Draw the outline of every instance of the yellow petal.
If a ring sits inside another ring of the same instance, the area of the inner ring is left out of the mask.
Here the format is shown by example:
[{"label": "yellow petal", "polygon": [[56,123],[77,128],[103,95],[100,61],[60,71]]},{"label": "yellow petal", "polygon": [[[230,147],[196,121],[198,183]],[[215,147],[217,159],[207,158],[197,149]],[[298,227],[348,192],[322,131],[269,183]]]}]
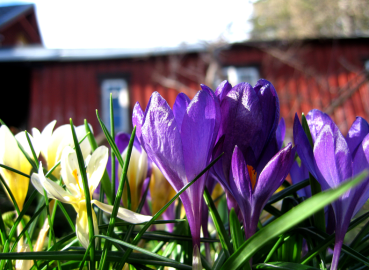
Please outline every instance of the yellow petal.
[{"label": "yellow petal", "polygon": [[[147,175],[148,164],[146,152],[143,149],[141,153],[134,147],[133,147],[131,155],[130,162],[127,173],[127,177],[129,181],[130,188],[131,194],[131,205],[133,210],[136,210],[138,206],[141,199],[141,194],[144,181]],[[127,206],[127,193],[125,188],[123,196],[123,203]],[[122,154],[123,160],[125,160],[128,148],[126,148]],[[119,167],[119,175],[121,175],[122,171]]]},{"label": "yellow petal", "polygon": [[152,174],[150,184],[150,193],[153,199],[152,202],[152,212],[153,214],[158,212],[166,203],[175,196],[176,192],[175,191],[155,164],[153,164],[152,167]]},{"label": "yellow petal", "polygon": [[[29,174],[31,169],[31,166],[21,151],[18,147],[17,141],[9,129],[4,125],[0,127],[0,163],[20,171],[24,173]],[[0,172],[5,181],[9,187],[19,207],[22,211],[23,206],[28,190],[29,182],[29,178],[20,175],[4,168],[0,168]]]},{"label": "yellow petal", "polygon": [[[87,248],[89,244],[89,233],[88,220],[86,204],[85,200],[81,200],[78,205],[78,209],[76,223],[76,235],[80,242],[83,247]],[[98,227],[96,215],[93,209],[90,210],[92,210],[92,214],[94,230],[94,235],[98,234]]]}]

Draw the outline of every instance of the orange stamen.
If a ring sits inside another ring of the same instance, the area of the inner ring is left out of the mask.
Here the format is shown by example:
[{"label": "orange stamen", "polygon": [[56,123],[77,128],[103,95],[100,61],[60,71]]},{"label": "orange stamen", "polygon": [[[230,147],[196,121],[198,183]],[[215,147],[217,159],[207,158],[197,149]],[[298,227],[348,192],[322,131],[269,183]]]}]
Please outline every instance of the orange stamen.
[{"label": "orange stamen", "polygon": [[252,188],[253,191],[256,183],[257,176],[257,173],[253,167],[248,165],[247,166],[248,172],[250,177]]}]

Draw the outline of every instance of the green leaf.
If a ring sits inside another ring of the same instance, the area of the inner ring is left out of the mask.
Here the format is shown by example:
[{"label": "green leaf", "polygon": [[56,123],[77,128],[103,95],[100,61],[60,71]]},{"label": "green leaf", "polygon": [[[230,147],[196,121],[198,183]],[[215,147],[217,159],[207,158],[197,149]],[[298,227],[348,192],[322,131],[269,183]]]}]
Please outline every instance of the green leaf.
[{"label": "green leaf", "polygon": [[[113,203],[112,194],[110,189],[111,185],[109,177],[107,171],[105,170],[102,178],[100,183],[107,197],[108,202],[111,206]],[[95,151],[96,150],[98,146],[94,136],[93,135],[92,131],[89,126],[87,121],[85,118],[84,122],[86,133],[87,134],[88,134],[87,138],[88,138],[90,145],[93,151]]]},{"label": "green leaf", "polygon": [[[351,257],[365,264],[365,265],[369,266],[369,259],[357,252],[348,246],[346,245],[342,245],[342,251]],[[309,233],[317,239],[319,240],[323,240],[325,242],[333,236],[331,235],[329,235],[323,232],[315,231],[313,231],[307,228],[303,228],[304,231]],[[306,264],[306,259],[305,261],[301,263],[304,264]],[[321,245],[320,241],[319,243],[319,247]]]},{"label": "green leaf", "polygon": [[[333,232],[333,234],[326,238],[324,241],[320,242],[319,246],[312,250],[307,254],[305,256],[302,260],[303,262],[301,263],[305,264],[307,263],[321,252],[327,248],[330,244],[334,242],[335,238],[335,234]],[[361,216],[352,221],[349,226],[348,231],[352,230],[354,228],[369,217],[369,211]]]},{"label": "green leaf", "polygon": [[[90,191],[88,184],[88,183],[85,164],[84,160],[78,140],[76,135],[75,130],[72,119],[70,119],[70,124],[76,153],[80,172],[82,180],[84,193],[85,197],[86,207],[88,220],[89,240],[90,242],[94,241],[94,230],[92,212],[91,202]],[[92,246],[90,250],[91,261],[90,266],[92,270],[95,270],[95,245],[92,245]]]},{"label": "green leaf", "polygon": [[292,195],[297,191],[309,185],[310,184],[310,180],[308,179],[306,179],[296,184],[290,186],[273,195],[269,200],[267,204],[268,205],[270,205],[276,202],[281,200],[286,197]]},{"label": "green leaf", "polygon": [[271,263],[266,263],[258,264],[253,266],[254,269],[271,269],[290,270],[320,270],[319,268],[315,268],[310,266],[302,265],[296,263],[284,262],[269,262]]},{"label": "green leaf", "polygon": [[[85,251],[45,251],[43,252],[33,252],[11,253],[0,253],[0,260],[27,260],[45,260],[49,261],[53,260],[64,261],[80,261],[84,258]],[[188,265],[177,263],[179,262],[172,263],[172,262],[153,259],[145,254],[139,253],[134,253],[130,255],[127,261],[128,263],[135,264],[135,263],[149,265],[162,265],[179,269],[188,270],[192,270],[192,267]],[[108,262],[118,262],[122,256],[122,252],[114,252],[110,251],[107,256]],[[97,260],[101,259],[102,251],[97,251],[95,255]],[[90,257],[88,255],[85,260],[90,261]]]},{"label": "green leaf", "polygon": [[[130,160],[131,155],[134,141],[136,129],[136,127],[135,126],[132,132],[130,140],[128,145],[126,157],[126,162],[124,162],[123,171],[119,185],[116,198],[115,199],[113,208],[109,223],[107,234],[108,238],[112,235],[118,211],[121,198],[123,194],[124,183],[123,179],[126,179]],[[108,265],[106,262],[106,259],[107,253],[110,248],[110,242],[106,241],[104,245],[103,253],[103,257],[101,263],[101,269],[107,269]],[[119,154],[120,158],[122,157]]]},{"label": "green leaf", "polygon": [[368,172],[364,171],[363,173],[353,179],[354,180],[347,181],[338,187],[318,194],[308,199],[292,209],[265,227],[264,227],[247,240],[222,266],[221,270],[235,269],[249,262],[253,255],[267,243],[276,237],[284,233],[304,220],[337,199],[348,190],[361,182],[367,176]]},{"label": "green leaf", "polygon": [[[111,148],[111,151],[114,152],[115,155],[122,169],[123,169],[124,164],[123,159],[116,144],[114,140],[111,136],[104,123],[102,122],[98,113],[98,110],[96,110],[96,114],[101,127],[106,138]],[[130,204],[131,197],[129,183],[129,181],[127,181],[127,178],[123,178],[123,190],[125,186],[126,183],[127,185],[127,199]]]},{"label": "green leaf", "polygon": [[30,178],[30,175],[28,175],[22,172],[7,166],[2,164],[0,164],[0,167],[2,167],[6,169],[16,173],[20,175],[25,176],[25,177]]},{"label": "green leaf", "polygon": [[241,229],[241,225],[239,221],[238,217],[233,207],[230,212],[229,217],[230,230],[233,246],[234,250],[236,250],[241,246],[244,241],[244,234]]},{"label": "green leaf", "polygon": [[219,236],[220,242],[225,253],[226,258],[227,258],[233,253],[233,249],[228,235],[226,230],[225,230],[223,222],[222,222],[218,212],[209,192],[205,186],[203,197],[209,209],[210,215],[212,218],[214,224]]}]

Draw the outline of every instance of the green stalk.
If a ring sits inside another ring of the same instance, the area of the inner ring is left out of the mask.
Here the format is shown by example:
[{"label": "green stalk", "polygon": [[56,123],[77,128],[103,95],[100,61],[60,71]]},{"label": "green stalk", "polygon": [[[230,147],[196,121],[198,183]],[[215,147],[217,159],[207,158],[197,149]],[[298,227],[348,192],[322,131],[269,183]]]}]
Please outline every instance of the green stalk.
[{"label": "green stalk", "polygon": [[[115,156],[114,151],[111,151],[111,187],[112,201],[115,201],[115,187],[116,183],[115,174]],[[112,138],[115,138],[114,122],[114,118],[113,105],[112,93],[110,93],[110,134]]]},{"label": "green stalk", "polygon": [[[72,119],[70,119],[71,130],[72,132],[79,167],[83,184],[83,187],[85,195],[86,206],[88,218],[89,235],[89,239],[90,243],[95,240],[94,239],[94,230],[92,213],[91,200],[87,177],[86,172],[85,165],[83,157],[77,137],[75,131]],[[92,245],[90,251],[91,262],[90,264],[91,270],[95,270],[95,245]]]},{"label": "green stalk", "polygon": [[[105,193],[109,204],[112,205],[114,201],[113,202],[112,197],[110,191],[110,185],[111,185],[109,177],[106,170],[105,171],[100,183],[102,188]],[[88,134],[88,139],[91,147],[93,151],[97,149],[98,145],[88,124],[86,118],[84,121],[86,133]]]},{"label": "green stalk", "polygon": [[[115,155],[118,160],[118,161],[120,165],[122,169],[124,165],[123,159],[116,144],[115,143],[114,139],[111,136],[105,125],[101,120],[99,116],[98,112],[96,109],[96,114],[99,122],[106,138],[108,142],[111,147],[111,151],[114,151]],[[126,177],[125,179],[124,177],[123,190],[126,183],[127,185],[127,199],[128,203],[127,208],[130,209],[131,196],[129,184]],[[106,190],[105,193],[107,192]]]},{"label": "green stalk", "polygon": [[[135,126],[132,132],[127,151],[126,160],[126,162],[124,162],[123,171],[119,185],[116,198],[115,199],[113,209],[109,223],[108,232],[107,230],[107,235],[109,238],[112,234],[114,227],[118,210],[119,209],[120,199],[122,197],[123,191],[123,186],[124,182],[123,179],[126,179],[128,170],[129,163],[133,146],[134,139],[135,137],[136,128]],[[105,241],[102,258],[101,264],[100,268],[104,270],[108,268],[108,265],[106,260],[107,256],[107,253],[111,246],[111,244],[109,241]]]}]

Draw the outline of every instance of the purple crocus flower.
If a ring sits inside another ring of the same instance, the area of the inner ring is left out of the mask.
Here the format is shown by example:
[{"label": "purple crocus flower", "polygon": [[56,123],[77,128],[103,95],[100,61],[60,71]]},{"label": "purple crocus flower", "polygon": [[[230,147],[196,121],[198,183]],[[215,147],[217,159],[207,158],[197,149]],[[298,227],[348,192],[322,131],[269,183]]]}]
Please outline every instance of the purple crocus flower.
[{"label": "purple crocus flower", "polygon": [[[290,172],[291,179],[293,184],[296,184],[304,180],[309,178],[309,172],[302,162],[300,167],[296,161],[295,161],[292,166]],[[297,191],[297,193],[300,197],[304,197],[307,198],[311,197],[311,190],[310,186],[306,186],[306,187]]]},{"label": "purple crocus flower", "polygon": [[254,234],[260,214],[268,199],[280,185],[289,172],[294,156],[295,149],[289,144],[284,150],[279,151],[284,139],[285,127],[283,119],[278,129],[279,111],[279,102],[275,89],[271,83],[262,79],[253,87],[247,83],[242,83],[233,87],[226,81],[219,86],[215,94],[219,97],[222,117],[216,146],[214,151],[215,155],[221,152],[225,153],[220,162],[216,163],[213,168],[214,173],[226,191],[229,208],[240,209],[239,218],[241,213],[247,239]]},{"label": "purple crocus flower", "polygon": [[[294,127],[294,138],[298,153],[302,162],[308,169],[311,174],[318,180],[321,185],[323,190],[336,187],[346,180],[350,179],[369,167],[369,125],[363,118],[358,117],[352,125],[346,138],[341,133],[338,128],[328,115],[318,110],[311,110],[306,117],[312,137],[314,148],[310,146],[307,136],[304,132],[297,115],[295,116]],[[357,187],[347,192],[340,198],[332,204],[335,216],[335,230],[336,236],[331,269],[333,270],[337,269],[342,244],[351,219],[363,205],[369,196],[369,183],[368,178]]]},{"label": "purple crocus flower", "polygon": [[[220,112],[218,100],[210,88],[202,85],[201,89],[191,101],[183,92],[177,96],[174,106],[172,110],[164,99],[157,92],[153,92],[144,114],[138,102],[136,103],[133,113],[133,124],[137,126],[136,133],[139,140],[150,158],[157,166],[166,178],[177,192],[184,186],[197,176],[212,160],[212,151],[219,127],[220,117]],[[201,203],[205,181],[208,173],[206,173],[180,196],[184,206],[190,227],[193,241],[194,252],[193,265],[197,265],[201,264],[199,255],[201,216]]]}]

